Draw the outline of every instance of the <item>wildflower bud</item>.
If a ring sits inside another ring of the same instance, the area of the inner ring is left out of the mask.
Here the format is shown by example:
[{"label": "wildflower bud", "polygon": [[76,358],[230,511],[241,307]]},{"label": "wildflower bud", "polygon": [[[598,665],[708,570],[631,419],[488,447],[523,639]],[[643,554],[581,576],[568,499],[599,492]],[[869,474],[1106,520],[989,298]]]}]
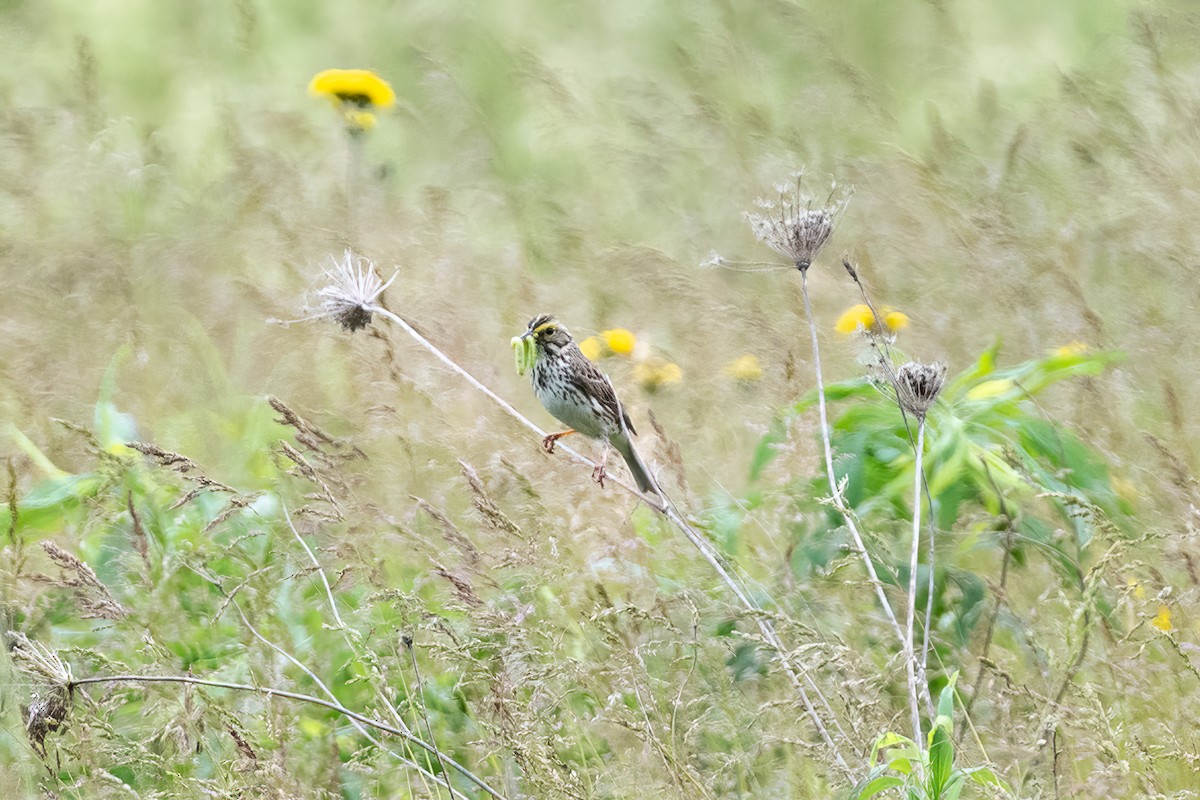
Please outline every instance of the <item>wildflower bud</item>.
[{"label": "wildflower bud", "polygon": [[904,409],[911,413],[920,420],[924,420],[928,410],[935,401],[943,386],[946,372],[946,365],[942,363],[926,364],[910,361],[900,367],[896,375],[896,389],[898,398]]}]

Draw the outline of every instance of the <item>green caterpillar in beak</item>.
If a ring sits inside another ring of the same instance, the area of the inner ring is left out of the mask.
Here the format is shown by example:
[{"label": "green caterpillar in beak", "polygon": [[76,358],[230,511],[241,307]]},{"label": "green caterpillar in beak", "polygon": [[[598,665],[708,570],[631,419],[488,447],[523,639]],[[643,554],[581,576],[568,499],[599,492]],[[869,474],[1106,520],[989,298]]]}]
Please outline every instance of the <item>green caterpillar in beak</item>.
[{"label": "green caterpillar in beak", "polygon": [[516,366],[519,375],[523,375],[532,368],[536,360],[536,342],[533,336],[516,336],[511,339],[511,345],[514,351]]}]

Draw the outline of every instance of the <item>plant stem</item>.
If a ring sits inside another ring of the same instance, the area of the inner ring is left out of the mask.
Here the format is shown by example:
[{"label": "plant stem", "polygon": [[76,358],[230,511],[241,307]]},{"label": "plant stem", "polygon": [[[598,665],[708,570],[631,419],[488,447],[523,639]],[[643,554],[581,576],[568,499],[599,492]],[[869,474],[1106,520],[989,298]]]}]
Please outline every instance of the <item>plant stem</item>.
[{"label": "plant stem", "polygon": [[[181,683],[254,693],[271,697],[281,697],[326,708],[362,724],[399,737],[436,755],[436,749],[408,732],[351,710],[337,703],[312,696],[280,689],[204,679],[189,676],[127,675],[96,676],[71,680],[67,685],[68,692],[81,685],[122,682],[131,683]],[[442,756],[448,764],[483,791],[496,800],[508,800],[505,797],[465,767],[447,756]]]},{"label": "plant stem", "polygon": [[[927,559],[928,577],[926,611],[924,619],[921,661],[921,672],[926,675],[931,636],[930,625],[932,618],[935,583],[935,524],[933,500],[928,482],[922,473],[921,478],[928,509],[929,542]],[[872,333],[868,335],[872,345],[877,351],[879,365],[886,371],[889,382],[895,387],[897,378],[893,365],[891,350],[886,336],[877,337]],[[859,290],[864,302],[870,310],[876,327],[886,329],[886,323],[871,299],[857,271],[846,258],[842,260],[844,266]],[[913,437],[907,410],[897,397],[897,404],[909,443],[915,450],[916,443]],[[922,695],[928,714],[934,716],[932,698],[926,682],[922,682]],[[882,346],[882,353],[878,353],[877,343]]]},{"label": "plant stem", "polygon": [[833,466],[832,449],[827,418],[826,401],[821,368],[817,327],[812,312],[807,280],[807,270],[802,269],[802,292],[805,315],[809,325],[817,387],[820,424],[827,476],[834,508],[841,514],[850,532],[880,603],[902,647],[906,644],[906,638],[887,598],[870,556],[850,510],[846,505]]},{"label": "plant stem", "polygon": [[923,416],[918,419],[918,430],[915,457],[912,545],[910,559],[910,565],[905,653],[909,690],[910,715],[914,733],[914,740],[920,748],[922,742],[918,685],[918,681],[924,682],[924,671],[918,662],[914,648],[914,631],[916,611],[917,576],[920,548],[920,530],[922,499],[921,495],[923,471],[922,466],[925,426],[925,420]]}]

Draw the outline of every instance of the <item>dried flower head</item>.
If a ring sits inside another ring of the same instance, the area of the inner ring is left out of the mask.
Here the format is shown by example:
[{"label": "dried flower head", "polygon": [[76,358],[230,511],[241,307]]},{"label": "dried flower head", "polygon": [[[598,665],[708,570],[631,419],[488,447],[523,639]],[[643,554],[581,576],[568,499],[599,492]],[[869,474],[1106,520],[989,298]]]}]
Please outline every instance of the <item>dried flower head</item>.
[{"label": "dried flower head", "polygon": [[848,201],[848,193],[833,184],[829,195],[822,204],[803,190],[803,173],[797,173],[791,182],[777,186],[780,196],[778,202],[761,199],[756,203],[765,213],[746,212],[746,216],[756,238],[791,261],[802,271],[806,270],[832,236],[838,220]]},{"label": "dried flower head", "polygon": [[67,686],[74,680],[69,666],[58,656],[57,652],[29,639],[25,634],[15,631],[8,631],[10,657],[15,668],[49,686]]},{"label": "dried flower head", "polygon": [[36,680],[40,687],[34,691],[29,705],[21,707],[22,717],[32,745],[41,758],[46,758],[45,740],[48,735],[58,730],[66,719],[71,709],[71,697],[70,686],[73,680],[70,669],[53,650],[31,640],[21,632],[9,631],[8,636],[13,666]]},{"label": "dried flower head", "polygon": [[332,267],[322,271],[329,283],[316,291],[315,296],[321,300],[302,321],[329,319],[338,323],[346,330],[353,332],[370,325],[379,298],[395,279],[396,275],[385,282],[378,276],[375,266],[369,259],[356,255],[347,247],[340,262],[330,256]]},{"label": "dried flower head", "polygon": [[911,361],[901,365],[896,374],[896,390],[898,399],[904,409],[911,413],[920,420],[924,419],[928,410],[935,401],[943,386],[947,368],[945,363],[922,364],[918,362]]}]

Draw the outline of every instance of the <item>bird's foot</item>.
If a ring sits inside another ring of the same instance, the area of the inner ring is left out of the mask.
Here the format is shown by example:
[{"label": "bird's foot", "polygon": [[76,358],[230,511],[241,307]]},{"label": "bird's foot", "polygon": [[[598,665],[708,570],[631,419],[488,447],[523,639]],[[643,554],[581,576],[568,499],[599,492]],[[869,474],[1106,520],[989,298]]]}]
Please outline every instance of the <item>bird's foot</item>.
[{"label": "bird's foot", "polygon": [[574,429],[562,432],[548,435],[542,440],[542,448],[549,454],[554,454],[556,442],[563,437],[575,433]]},{"label": "bird's foot", "polygon": [[604,464],[599,464],[595,466],[592,475],[592,479],[599,484],[601,488],[604,488],[604,482],[606,475],[606,470]]}]

